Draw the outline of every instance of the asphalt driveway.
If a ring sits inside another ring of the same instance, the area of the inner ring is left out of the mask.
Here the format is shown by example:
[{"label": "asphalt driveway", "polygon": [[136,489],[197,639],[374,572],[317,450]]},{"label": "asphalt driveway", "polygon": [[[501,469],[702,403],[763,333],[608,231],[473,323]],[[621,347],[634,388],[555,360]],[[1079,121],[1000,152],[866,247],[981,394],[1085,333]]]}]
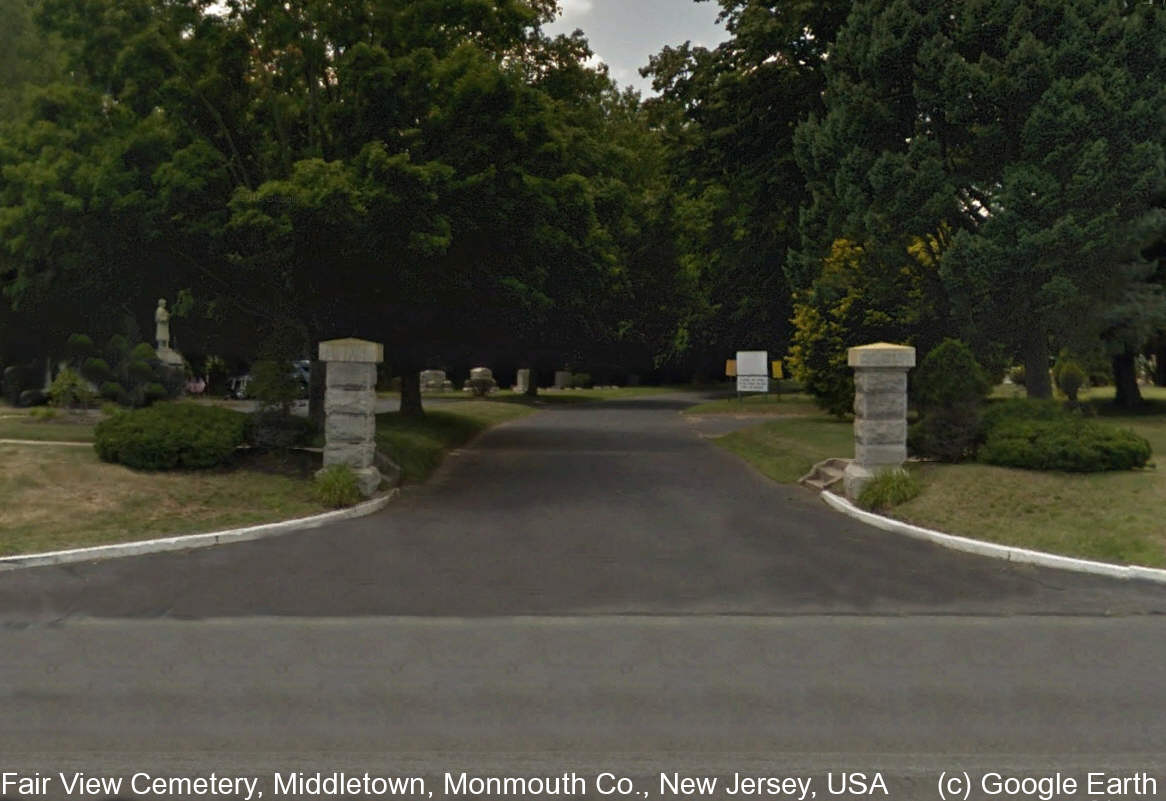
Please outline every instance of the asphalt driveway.
[{"label": "asphalt driveway", "polygon": [[678,413],[694,398],[671,396],[552,408],[494,429],[452,456],[429,484],[409,490],[383,513],[298,534],[208,549],[0,573],[0,620],[40,620],[79,617],[399,616],[608,615],[968,614],[973,615],[1068,614],[1111,615],[1166,612],[1166,587],[1011,564],[950,551],[866,527],[828,510],[811,492],[773,483],[699,435],[699,427]]}]

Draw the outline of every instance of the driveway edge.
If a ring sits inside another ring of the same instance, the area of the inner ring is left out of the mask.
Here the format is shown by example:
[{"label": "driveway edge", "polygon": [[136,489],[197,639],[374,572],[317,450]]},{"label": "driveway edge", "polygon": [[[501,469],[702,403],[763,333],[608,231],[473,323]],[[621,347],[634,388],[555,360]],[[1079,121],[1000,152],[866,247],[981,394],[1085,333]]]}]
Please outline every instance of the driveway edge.
[{"label": "driveway edge", "polygon": [[837,511],[874,527],[913,538],[925,540],[950,549],[1003,560],[1124,579],[1136,579],[1166,584],[1166,569],[1121,565],[1076,558],[962,537],[924,528],[859,509],[847,499],[828,491],[821,491],[820,496],[825,503]]},{"label": "driveway edge", "polygon": [[154,539],[41,553],[0,557],[0,571],[12,570],[30,567],[57,565],[208,547],[216,545],[262,539],[314,528],[330,523],[370,515],[384,508],[399,495],[400,489],[395,487],[383,494],[349,508],[296,519],[214,532],[174,536]]}]

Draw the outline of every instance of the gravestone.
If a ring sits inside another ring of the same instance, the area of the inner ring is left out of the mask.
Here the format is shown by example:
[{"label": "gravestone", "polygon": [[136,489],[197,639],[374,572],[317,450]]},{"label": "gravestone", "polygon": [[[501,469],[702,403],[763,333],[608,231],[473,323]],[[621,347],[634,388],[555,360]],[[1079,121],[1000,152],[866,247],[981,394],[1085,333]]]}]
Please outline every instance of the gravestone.
[{"label": "gravestone", "polygon": [[554,373],[554,389],[565,389],[571,387],[571,372],[566,370],[559,370]]},{"label": "gravestone", "polygon": [[464,383],[463,390],[472,392],[478,396],[485,396],[497,388],[497,383],[493,376],[491,368],[477,367],[470,370],[470,378]]},{"label": "gravestone", "polygon": [[327,363],[325,374],[325,433],[324,466],[347,464],[356,474],[361,492],[366,496],[372,495],[381,484],[381,476],[375,464],[375,416],[377,365],[383,362],[383,345],[353,338],[320,342],[319,359]]},{"label": "gravestone", "polygon": [[846,496],[853,500],[860,494],[864,486],[878,473],[900,467],[906,459],[907,421],[907,371],[916,364],[914,347],[882,343],[850,348],[848,352],[848,364],[854,368],[855,393],[854,410],[855,457],[843,475]]},{"label": "gravestone", "polygon": [[531,379],[531,370],[528,368],[517,369],[516,382],[513,388],[513,391],[520,394],[524,394],[529,391]]},{"label": "gravestone", "polygon": [[453,390],[453,386],[452,381],[448,380],[444,370],[436,369],[428,369],[420,372],[420,386],[422,392],[448,392]]}]

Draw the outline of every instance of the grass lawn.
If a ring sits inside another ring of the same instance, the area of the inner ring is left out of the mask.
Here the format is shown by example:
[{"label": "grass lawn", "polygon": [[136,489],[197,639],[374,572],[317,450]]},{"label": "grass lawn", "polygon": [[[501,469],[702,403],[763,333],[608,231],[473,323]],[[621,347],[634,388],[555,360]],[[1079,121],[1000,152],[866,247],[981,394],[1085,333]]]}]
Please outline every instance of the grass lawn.
[{"label": "grass lawn", "polygon": [[[39,552],[233,528],[317,514],[329,510],[312,498],[309,481],[321,457],[298,452],[285,457],[242,452],[235,467],[198,471],[138,471],[100,461],[91,448],[45,445],[0,444],[0,556]],[[448,449],[458,447],[489,426],[533,413],[533,409],[521,404],[468,401],[451,410],[434,410],[418,421],[401,419],[397,413],[377,416],[377,443],[401,464],[409,481],[421,481],[435,469]],[[92,439],[92,427],[60,421],[28,423],[8,410],[14,417],[0,419],[2,438],[75,440]]]},{"label": "grass lawn", "polygon": [[461,446],[482,431],[494,425],[531,414],[534,410],[528,406],[515,402],[500,402],[492,400],[468,400],[457,405],[455,410],[448,408],[427,410],[423,418],[406,418],[395,412],[377,415],[377,428],[376,437],[378,448],[391,457],[401,466],[406,481],[423,481],[439,466],[448,450]]},{"label": "grass lawn", "polygon": [[719,445],[742,457],[769,478],[782,483],[793,483],[810,471],[814,464],[826,458],[837,457],[849,458],[853,456],[853,424],[819,413],[767,422],[720,437],[714,440]]},{"label": "grass lawn", "polygon": [[[922,494],[891,511],[892,516],[928,528],[994,542],[1101,561],[1166,567],[1166,532],[1161,511],[1166,501],[1166,468],[1091,474],[1046,473],[974,464],[949,465],[920,463],[909,466],[922,483]],[[775,420],[721,437],[714,441],[750,462],[761,472],[779,482],[794,483],[813,463],[829,457],[853,456],[853,426],[819,413],[799,418]],[[1157,460],[1166,466],[1166,416],[1133,415],[1100,417],[1104,422],[1132,429],[1150,442]],[[1158,391],[1142,387],[1144,396],[1152,400]],[[1105,401],[1104,387],[1092,399]]]},{"label": "grass lawn", "polygon": [[784,393],[786,394],[748,395],[741,398],[731,397],[707,402],[686,409],[684,413],[692,415],[715,414],[760,414],[786,416],[791,415],[811,415],[819,413],[819,409],[808,394],[800,393]]},{"label": "grass lawn", "polygon": [[28,445],[0,445],[0,497],[5,501],[0,516],[0,556],[129,541],[169,535],[211,531],[314,514],[327,510],[309,497],[306,480],[292,476],[241,469],[194,471],[141,472],[100,461],[90,448]]},{"label": "grass lawn", "polygon": [[90,417],[79,417],[66,412],[59,412],[54,419],[46,421],[36,419],[23,410],[13,410],[5,408],[0,410],[0,439],[20,439],[44,441],[76,441],[89,442],[93,441],[94,420]]}]

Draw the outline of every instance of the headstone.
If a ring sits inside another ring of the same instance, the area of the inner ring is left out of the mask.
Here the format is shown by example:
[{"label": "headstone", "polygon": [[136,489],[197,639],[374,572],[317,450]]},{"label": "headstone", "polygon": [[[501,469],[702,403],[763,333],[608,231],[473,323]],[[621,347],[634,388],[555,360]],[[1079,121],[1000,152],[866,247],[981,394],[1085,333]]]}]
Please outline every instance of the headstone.
[{"label": "headstone", "polygon": [[420,372],[420,386],[422,392],[446,392],[454,390],[452,382],[448,380],[444,371],[439,369],[428,369]]},{"label": "headstone", "polygon": [[554,389],[565,389],[570,387],[571,383],[571,375],[570,371],[564,370],[555,371],[554,378]]},{"label": "headstone", "polygon": [[381,484],[381,476],[375,464],[375,443],[376,365],[383,362],[383,344],[348,338],[321,342],[319,346],[319,359],[327,363],[325,374],[325,433],[324,466],[347,463],[356,473],[361,491],[366,496],[372,495]]},{"label": "headstone", "polygon": [[528,368],[517,369],[516,382],[513,388],[515,393],[524,394],[529,391],[531,379],[531,370]]},{"label": "headstone", "polygon": [[473,392],[476,396],[485,396],[497,388],[497,383],[493,376],[491,368],[477,367],[470,370],[470,378],[465,383],[463,387],[464,390]]},{"label": "headstone", "polygon": [[854,368],[855,393],[854,412],[855,457],[844,473],[844,485],[847,497],[856,499],[863,487],[879,472],[900,467],[906,459],[907,421],[907,371],[916,364],[914,347],[880,343],[848,349],[848,364]]}]

